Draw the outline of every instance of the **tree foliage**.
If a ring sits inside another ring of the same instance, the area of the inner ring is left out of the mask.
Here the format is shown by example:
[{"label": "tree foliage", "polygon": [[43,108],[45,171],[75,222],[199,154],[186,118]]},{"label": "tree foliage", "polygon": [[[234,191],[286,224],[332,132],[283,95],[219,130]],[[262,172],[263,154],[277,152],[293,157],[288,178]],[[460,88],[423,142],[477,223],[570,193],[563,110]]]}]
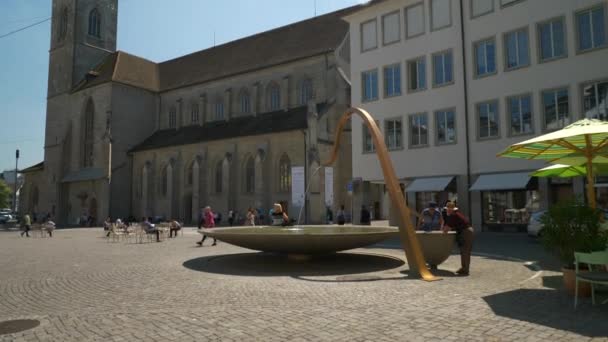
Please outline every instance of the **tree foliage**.
[{"label": "tree foliage", "polygon": [[10,197],[11,195],[11,191],[7,184],[2,180],[0,178],[0,208],[5,208],[8,206]]},{"label": "tree foliage", "polygon": [[574,261],[574,252],[590,252],[604,250],[608,241],[608,232],[601,230],[600,218],[604,213],[600,210],[591,208],[585,205],[582,201],[571,201],[561,202],[551,207],[541,218],[543,225],[541,240],[544,246],[551,252],[557,255],[564,266],[571,267]]}]

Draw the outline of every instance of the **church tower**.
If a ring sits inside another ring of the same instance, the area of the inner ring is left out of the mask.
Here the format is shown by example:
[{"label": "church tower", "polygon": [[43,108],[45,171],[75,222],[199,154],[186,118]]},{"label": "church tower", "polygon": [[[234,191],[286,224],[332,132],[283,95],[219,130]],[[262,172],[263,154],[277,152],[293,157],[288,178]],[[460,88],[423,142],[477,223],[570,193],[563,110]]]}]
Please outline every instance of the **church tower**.
[{"label": "church tower", "polygon": [[85,77],[85,75],[108,55],[116,50],[117,16],[117,0],[53,0],[51,39],[49,58],[48,98],[68,92]]},{"label": "church tower", "polygon": [[[47,211],[61,224],[66,224],[69,217],[78,215],[84,206],[90,206],[90,213],[105,213],[98,204],[108,197],[107,182],[99,186],[96,182],[93,190],[78,188],[85,183],[69,183],[67,176],[84,168],[93,168],[103,169],[108,163],[98,156],[107,154],[103,150],[106,146],[99,141],[105,130],[107,106],[102,104],[109,103],[108,97],[91,91],[71,93],[77,84],[86,78],[88,73],[116,50],[117,18],[117,0],[53,0],[47,101],[46,117],[44,171],[47,182],[41,190],[41,202],[49,208],[38,208],[42,211]],[[84,199],[77,205],[71,203],[79,196]],[[97,161],[93,164],[93,155],[97,156]],[[86,202],[82,193],[87,195]]]}]

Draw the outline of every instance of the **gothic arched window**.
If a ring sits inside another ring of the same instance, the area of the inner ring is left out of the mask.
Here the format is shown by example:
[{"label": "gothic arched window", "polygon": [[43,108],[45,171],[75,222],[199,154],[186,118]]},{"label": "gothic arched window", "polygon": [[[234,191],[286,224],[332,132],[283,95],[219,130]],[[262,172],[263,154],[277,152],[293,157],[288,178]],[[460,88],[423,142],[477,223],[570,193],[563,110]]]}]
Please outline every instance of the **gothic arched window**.
[{"label": "gothic arched window", "polygon": [[301,82],[300,87],[299,97],[299,101],[301,105],[306,105],[313,97],[313,89],[312,82],[310,79],[306,79]]},{"label": "gothic arched window", "polygon": [[222,192],[223,172],[223,161],[219,161],[216,166],[215,171],[215,191],[216,193],[220,193]]},{"label": "gothic arched window", "polygon": [[255,163],[253,158],[249,157],[246,163],[245,170],[245,192],[248,193],[254,193],[255,191]]},{"label": "gothic arched window", "polygon": [[195,103],[193,103],[191,109],[191,122],[194,124],[199,122],[199,105]]},{"label": "gothic arched window", "polygon": [[267,105],[268,109],[272,111],[279,110],[281,105],[281,99],[280,88],[276,83],[272,83],[268,86],[267,93]]},{"label": "gothic arched window", "polygon": [[83,167],[93,167],[93,157],[94,135],[94,114],[95,110],[94,107],[93,102],[90,98],[87,103],[84,116],[83,139]]},{"label": "gothic arched window", "polygon": [[68,11],[66,7],[64,7],[61,11],[59,22],[59,26],[57,38],[58,41],[62,41],[65,37],[67,33],[68,19]]},{"label": "gothic arched window", "polygon": [[97,8],[95,8],[89,13],[88,32],[89,35],[97,38],[101,38],[101,15]]},{"label": "gothic arched window", "polygon": [[168,166],[164,166],[161,171],[161,176],[160,183],[161,187],[160,191],[162,196],[165,197],[167,196],[168,188]]},{"label": "gothic arched window", "polygon": [[186,180],[186,184],[188,185],[192,185],[193,183],[194,165],[195,164],[193,161],[187,169]]},{"label": "gothic arched window", "polygon": [[216,120],[223,120],[224,118],[224,104],[222,99],[217,99],[214,105],[215,119]]},{"label": "gothic arched window", "polygon": [[176,128],[176,118],[177,120],[176,114],[176,110],[175,108],[171,108],[169,112],[169,116],[168,120],[169,128]]},{"label": "gothic arched window", "polygon": [[291,163],[289,157],[285,154],[283,154],[280,160],[279,165],[279,191],[286,192],[290,191],[291,187]]},{"label": "gothic arched window", "polygon": [[250,95],[247,90],[243,89],[240,93],[239,98],[240,103],[241,113],[246,114],[251,112],[251,99]]}]

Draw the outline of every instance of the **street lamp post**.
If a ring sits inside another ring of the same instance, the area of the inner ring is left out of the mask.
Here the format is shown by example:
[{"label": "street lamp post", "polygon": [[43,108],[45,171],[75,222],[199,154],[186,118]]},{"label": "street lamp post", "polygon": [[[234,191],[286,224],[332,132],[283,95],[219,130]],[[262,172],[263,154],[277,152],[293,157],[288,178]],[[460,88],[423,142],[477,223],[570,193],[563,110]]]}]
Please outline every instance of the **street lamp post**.
[{"label": "street lamp post", "polygon": [[17,197],[16,190],[17,192],[18,170],[18,165],[19,153],[19,149],[17,149],[16,152],[16,161],[14,179],[14,184],[13,203],[13,213],[17,212],[16,211],[16,201]]}]

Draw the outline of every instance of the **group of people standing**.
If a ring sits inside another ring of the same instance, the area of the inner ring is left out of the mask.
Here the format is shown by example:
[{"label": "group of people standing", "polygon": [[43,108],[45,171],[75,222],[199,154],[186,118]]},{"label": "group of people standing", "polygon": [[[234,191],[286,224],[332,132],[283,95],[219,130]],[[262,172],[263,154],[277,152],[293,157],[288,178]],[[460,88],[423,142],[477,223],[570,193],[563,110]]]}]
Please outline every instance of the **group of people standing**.
[{"label": "group of people standing", "polygon": [[460,249],[461,259],[461,268],[455,273],[465,276],[469,275],[471,253],[473,244],[474,235],[473,230],[468,219],[460,212],[453,201],[447,201],[442,211],[440,210],[436,202],[430,202],[427,208],[421,212],[419,219],[418,229],[429,232],[436,230],[445,232],[456,231],[456,241]]}]

